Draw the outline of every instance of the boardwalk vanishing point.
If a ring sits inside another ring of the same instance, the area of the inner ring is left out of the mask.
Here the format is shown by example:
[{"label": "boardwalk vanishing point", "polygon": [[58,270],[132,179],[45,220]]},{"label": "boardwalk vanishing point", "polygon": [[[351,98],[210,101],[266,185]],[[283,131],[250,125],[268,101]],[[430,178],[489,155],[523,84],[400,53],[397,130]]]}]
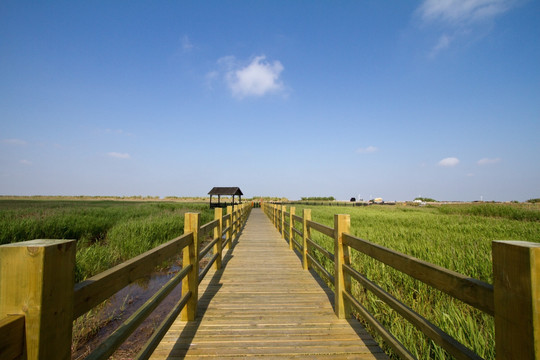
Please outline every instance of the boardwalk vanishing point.
[{"label": "boardwalk vanishing point", "polygon": [[275,229],[261,209],[255,208],[252,212],[238,240],[224,257],[222,269],[208,273],[200,285],[199,292],[198,315],[195,321],[186,322],[177,319],[152,355],[151,359],[234,358],[293,359],[384,359],[388,358],[360,323],[354,319],[337,319],[333,309],[333,292],[322,282],[313,277],[311,272],[302,270],[301,261]]}]

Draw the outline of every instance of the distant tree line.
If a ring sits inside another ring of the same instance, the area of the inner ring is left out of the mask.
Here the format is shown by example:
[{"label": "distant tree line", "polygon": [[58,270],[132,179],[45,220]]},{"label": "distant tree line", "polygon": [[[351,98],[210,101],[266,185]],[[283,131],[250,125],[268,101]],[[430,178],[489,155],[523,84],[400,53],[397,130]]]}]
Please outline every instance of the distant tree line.
[{"label": "distant tree line", "polygon": [[333,201],[336,199],[332,196],[328,196],[330,197],[301,197],[301,200],[304,201]]}]

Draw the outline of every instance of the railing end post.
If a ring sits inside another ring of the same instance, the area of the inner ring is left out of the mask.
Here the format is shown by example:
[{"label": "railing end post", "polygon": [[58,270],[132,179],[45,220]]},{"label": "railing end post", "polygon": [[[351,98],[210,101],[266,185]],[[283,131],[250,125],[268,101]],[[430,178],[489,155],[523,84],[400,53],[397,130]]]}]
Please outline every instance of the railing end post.
[{"label": "railing end post", "polygon": [[71,359],[71,351],[73,312],[76,240],[33,240],[0,246],[0,317],[17,314],[25,316],[26,348],[27,359]]},{"label": "railing end post", "polygon": [[540,359],[540,243],[536,243],[520,241],[493,241],[492,248],[494,283],[494,290],[496,359]]}]

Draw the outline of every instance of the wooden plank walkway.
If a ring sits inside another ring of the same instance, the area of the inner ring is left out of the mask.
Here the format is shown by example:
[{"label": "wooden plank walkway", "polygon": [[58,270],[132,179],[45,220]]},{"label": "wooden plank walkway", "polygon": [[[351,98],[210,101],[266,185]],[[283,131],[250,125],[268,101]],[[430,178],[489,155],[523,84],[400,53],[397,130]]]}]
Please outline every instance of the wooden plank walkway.
[{"label": "wooden plank walkway", "polygon": [[317,281],[308,271],[302,270],[300,259],[289,247],[287,243],[273,227],[270,221],[260,209],[253,209],[239,240],[224,258],[222,270],[208,273],[199,288],[199,307],[197,321],[183,322],[177,319],[150,359],[236,358],[293,359],[387,359],[387,357],[357,320],[338,319],[335,315],[331,303],[333,292]]}]

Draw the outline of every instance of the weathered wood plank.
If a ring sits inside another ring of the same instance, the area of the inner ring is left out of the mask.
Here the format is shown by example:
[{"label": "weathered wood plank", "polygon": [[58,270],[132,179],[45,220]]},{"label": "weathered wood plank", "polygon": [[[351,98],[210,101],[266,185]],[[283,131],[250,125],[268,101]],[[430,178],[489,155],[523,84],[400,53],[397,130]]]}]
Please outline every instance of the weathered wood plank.
[{"label": "weathered wood plank", "polygon": [[301,260],[277,232],[260,209],[254,209],[238,241],[230,251],[223,255],[223,266],[221,270],[211,269],[200,284],[199,290],[198,317],[192,322],[175,321],[153,354],[152,359],[228,358],[264,357],[264,359],[305,358],[388,359],[359,322],[349,319],[339,319],[335,316],[332,305],[333,293],[309,272],[302,270]]},{"label": "weathered wood plank", "polygon": [[19,358],[23,354],[25,333],[24,334],[25,323],[25,319],[24,315],[11,315],[0,320],[0,358],[8,360]]}]

